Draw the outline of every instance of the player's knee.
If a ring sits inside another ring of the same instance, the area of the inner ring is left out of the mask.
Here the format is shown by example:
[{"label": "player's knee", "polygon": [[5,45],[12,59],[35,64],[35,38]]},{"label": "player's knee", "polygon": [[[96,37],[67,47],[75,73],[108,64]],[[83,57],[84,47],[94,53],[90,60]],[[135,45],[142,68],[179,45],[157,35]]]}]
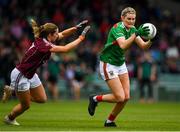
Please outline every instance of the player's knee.
[{"label": "player's knee", "polygon": [[119,102],[124,102],[125,98],[125,95],[117,95],[116,97],[116,101]]}]

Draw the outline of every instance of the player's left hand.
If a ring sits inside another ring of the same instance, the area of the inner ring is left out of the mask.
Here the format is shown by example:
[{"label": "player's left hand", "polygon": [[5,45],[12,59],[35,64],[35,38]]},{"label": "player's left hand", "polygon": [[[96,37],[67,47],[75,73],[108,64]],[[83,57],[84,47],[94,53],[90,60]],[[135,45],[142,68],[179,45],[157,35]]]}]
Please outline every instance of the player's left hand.
[{"label": "player's left hand", "polygon": [[83,27],[82,26],[87,24],[88,22],[88,20],[85,20],[81,22],[74,27],[79,28]]}]

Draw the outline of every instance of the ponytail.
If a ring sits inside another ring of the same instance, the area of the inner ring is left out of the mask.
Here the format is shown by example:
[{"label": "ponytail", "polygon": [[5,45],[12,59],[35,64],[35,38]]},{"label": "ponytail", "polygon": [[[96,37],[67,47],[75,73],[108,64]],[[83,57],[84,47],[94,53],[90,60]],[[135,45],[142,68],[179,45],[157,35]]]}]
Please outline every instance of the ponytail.
[{"label": "ponytail", "polygon": [[43,25],[39,26],[38,25],[34,19],[31,19],[31,25],[33,30],[34,36],[35,38],[44,37],[48,37],[46,36],[50,33],[54,33],[56,30],[57,29],[59,28],[54,24],[52,23],[47,23]]},{"label": "ponytail", "polygon": [[38,38],[40,34],[40,29],[37,24],[35,20],[33,19],[31,19],[31,24],[33,31],[35,39],[36,38]]}]

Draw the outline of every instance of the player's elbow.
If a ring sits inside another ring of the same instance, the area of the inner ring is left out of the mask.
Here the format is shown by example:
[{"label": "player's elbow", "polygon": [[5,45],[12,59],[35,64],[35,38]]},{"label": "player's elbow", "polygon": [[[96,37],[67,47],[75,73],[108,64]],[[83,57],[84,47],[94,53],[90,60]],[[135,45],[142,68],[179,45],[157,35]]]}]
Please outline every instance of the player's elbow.
[{"label": "player's elbow", "polygon": [[129,48],[131,44],[129,42],[125,41],[118,41],[118,44],[121,49],[125,50]]},{"label": "player's elbow", "polygon": [[119,94],[115,95],[115,98],[116,102],[124,102],[125,98],[125,95],[123,94]]}]

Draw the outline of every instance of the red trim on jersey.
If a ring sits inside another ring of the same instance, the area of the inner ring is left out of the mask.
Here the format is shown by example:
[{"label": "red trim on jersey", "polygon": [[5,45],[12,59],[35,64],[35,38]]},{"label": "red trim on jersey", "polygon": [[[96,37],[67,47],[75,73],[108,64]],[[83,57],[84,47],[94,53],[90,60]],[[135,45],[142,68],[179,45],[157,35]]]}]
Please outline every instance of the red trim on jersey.
[{"label": "red trim on jersey", "polygon": [[112,45],[118,45],[118,42],[116,41],[111,42],[114,44]]},{"label": "red trim on jersey", "polygon": [[103,63],[103,70],[105,77],[106,80],[109,79],[107,71],[106,72],[107,63]]},{"label": "red trim on jersey", "polygon": [[118,24],[119,23],[117,23],[112,26],[115,28],[117,28]]}]

